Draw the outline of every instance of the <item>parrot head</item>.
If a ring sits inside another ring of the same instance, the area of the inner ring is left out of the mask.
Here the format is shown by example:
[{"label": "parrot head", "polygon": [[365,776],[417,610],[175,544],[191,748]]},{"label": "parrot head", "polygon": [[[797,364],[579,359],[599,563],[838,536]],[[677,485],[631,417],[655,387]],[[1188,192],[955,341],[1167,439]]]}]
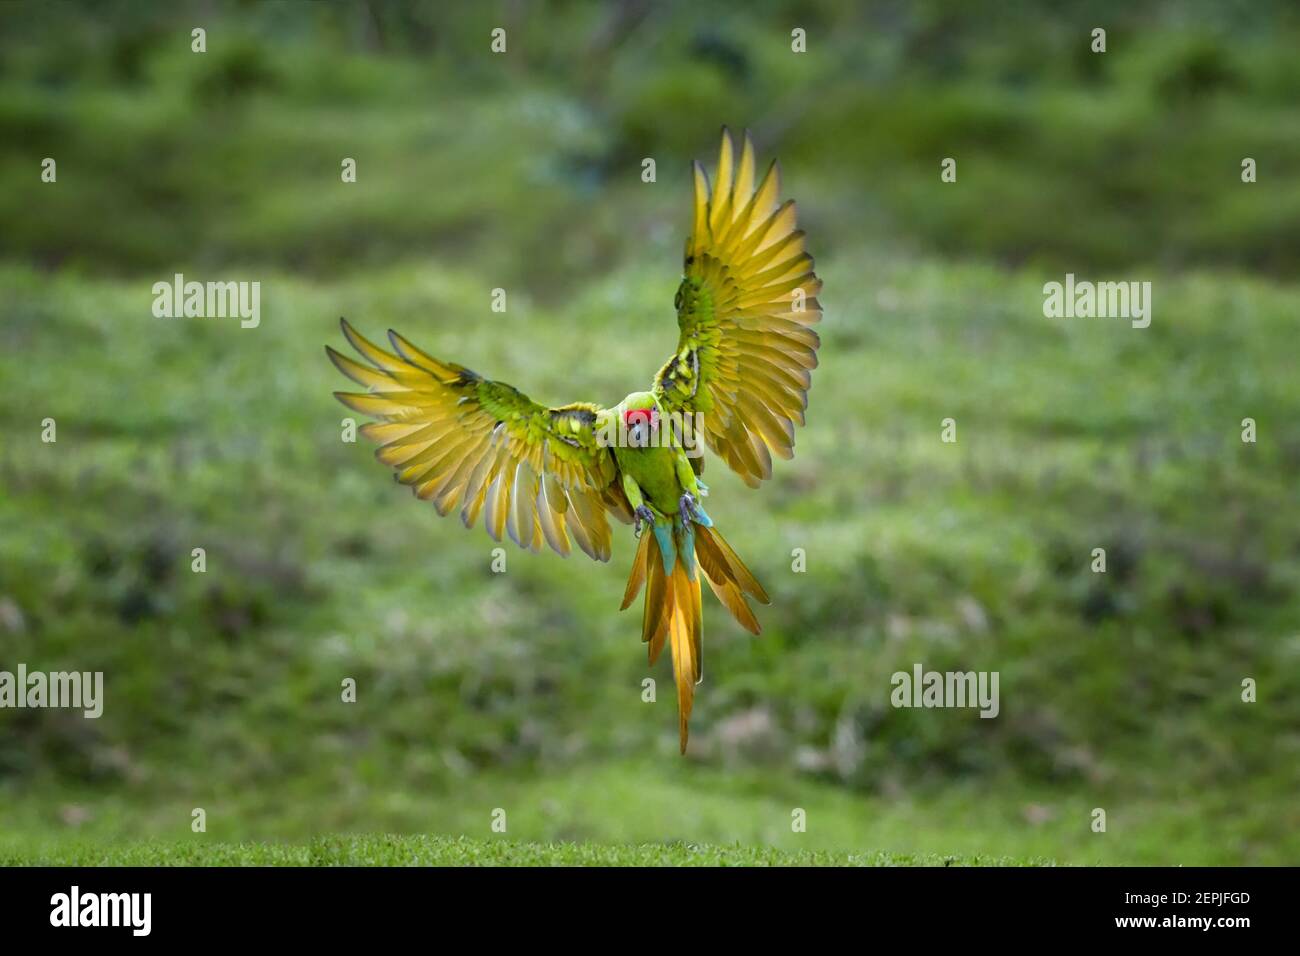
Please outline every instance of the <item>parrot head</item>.
[{"label": "parrot head", "polygon": [[627,446],[635,448],[644,448],[649,446],[653,435],[658,432],[660,413],[658,403],[652,392],[636,392],[627,396],[617,409],[621,424],[627,435]]}]

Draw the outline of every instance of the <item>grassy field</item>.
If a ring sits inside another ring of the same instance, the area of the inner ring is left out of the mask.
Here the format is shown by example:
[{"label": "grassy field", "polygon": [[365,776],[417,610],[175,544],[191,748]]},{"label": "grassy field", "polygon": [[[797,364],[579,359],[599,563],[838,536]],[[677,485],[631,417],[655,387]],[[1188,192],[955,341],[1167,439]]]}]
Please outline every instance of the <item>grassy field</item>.
[{"label": "grassy field", "polygon": [[226,844],[207,841],[114,845],[66,842],[25,855],[8,855],[0,848],[0,865],[93,866],[449,866],[745,866],[991,866],[1046,865],[1046,861],[999,858],[910,855],[882,853],[782,852],[769,848],[684,844],[618,846],[583,843],[529,844],[506,840],[476,840],[465,837],[381,835],[374,836],[321,838],[304,845],[257,843]]},{"label": "grassy field", "polygon": [[[34,800],[8,806],[0,856],[34,863],[62,853],[61,847],[104,847],[117,854],[133,842],[200,848],[210,842],[308,843],[327,834],[395,833],[592,845],[691,844],[766,847],[782,853],[845,853],[924,860],[1009,858],[1091,865],[1228,865],[1247,857],[1263,863],[1286,863],[1290,849],[1284,839],[1270,853],[1258,837],[1272,828],[1281,801],[1244,807],[1215,803],[1216,794],[1161,794],[1104,800],[1111,812],[1107,834],[1090,831],[1091,793],[979,781],[882,796],[848,791],[842,786],[767,773],[687,767],[644,760],[584,764],[542,773],[482,773],[450,786],[421,790],[403,782],[330,794],[312,777],[254,790],[215,786],[202,797],[207,833],[191,833],[193,799],[161,799],[149,792],[62,791],[50,796],[64,802],[42,806]],[[508,828],[504,837],[491,830],[496,810],[503,810]],[[795,810],[802,811],[807,830],[793,832]]]},{"label": "grassy field", "polygon": [[[548,32],[526,14],[509,70],[466,51],[484,26],[468,14],[422,48],[418,24],[393,27],[384,48],[353,39],[344,13],[219,32],[206,59],[173,44],[171,19],[42,33],[35,5],[5,9],[0,79],[0,377],[15,398],[0,408],[0,666],[104,671],[107,702],[98,721],[60,710],[0,710],[0,862],[726,862],[1284,864],[1300,861],[1300,511],[1300,396],[1293,345],[1300,276],[1300,134],[1288,88],[1296,31],[1225,23],[1223,37],[1164,22],[1119,21],[1144,44],[1096,65],[1073,55],[1030,65],[965,17],[835,30],[828,54],[793,63],[779,7],[710,29],[678,9],[601,48],[598,7],[573,5],[573,31]],[[754,492],[711,460],[709,512],[774,597],[756,639],[705,607],[706,666],[687,759],[678,759],[671,671],[647,669],[636,617],[616,612],[633,546],[624,532],[609,565],[509,550],[506,574],[491,573],[493,541],[414,501],[343,429],[342,380],[323,354],[343,314],[368,336],[395,327],[424,348],[550,401],[614,401],[645,383],[676,343],[671,307],[688,213],[687,157],[711,157],[720,123],[753,127],[764,155],[778,152],[826,287],[821,357],[795,459]],[[1065,273],[1154,282],[1153,324],[1044,318],[1041,286]],[[262,322],[153,318],[151,285],[174,274],[262,282]],[[932,670],[998,670],[1002,713],[892,708],[890,675],[918,662]],[[1069,48],[1059,23],[1044,12],[1016,27],[1050,51]],[[1238,160],[1248,147],[1269,175],[1244,186]],[[961,156],[958,184],[939,184],[938,156]],[[47,154],[59,157],[57,186],[33,174]],[[358,156],[358,183],[339,182],[341,156]],[[639,181],[643,155],[659,157],[656,183]],[[558,45],[590,43],[573,71]],[[510,818],[505,838],[490,833],[494,808]],[[206,810],[207,834],[189,833],[193,808]],[[1107,574],[1089,570],[1095,547],[1108,550]],[[495,287],[509,292],[507,313],[489,310]],[[939,441],[943,419],[957,420],[957,443]],[[1242,419],[1257,422],[1259,441],[1241,442]],[[1242,679],[1257,681],[1258,702],[1241,701]]]},{"label": "grassy field", "polygon": [[[710,511],[774,593],[761,639],[740,636],[709,608],[710,665],[687,769],[675,769],[671,693],[641,702],[645,662],[631,618],[615,614],[628,548],[606,568],[511,552],[506,575],[489,573],[491,542],[419,507],[358,446],[342,443],[321,341],[332,341],[336,308],[362,323],[374,312],[440,350],[515,378],[526,366],[541,395],[565,396],[565,357],[623,288],[652,285],[667,263],[632,267],[560,308],[533,307],[516,317],[519,336],[502,337],[490,319],[445,332],[425,317],[470,294],[471,277],[425,268],[332,283],[273,278],[262,328],[158,322],[140,309],[138,285],[7,273],[6,336],[23,340],[0,364],[65,368],[70,379],[42,384],[36,405],[60,424],[59,443],[11,445],[5,457],[7,581],[28,623],[7,640],[17,659],[106,671],[111,695],[99,722],[50,711],[9,712],[7,821],[32,800],[36,825],[97,816],[129,833],[157,828],[138,802],[173,804],[169,829],[188,826],[187,800],[243,833],[286,826],[439,828],[434,801],[450,800],[454,827],[506,802],[532,772],[565,779],[633,752],[654,752],[675,770],[667,808],[699,805],[694,767],[748,775],[747,793],[778,787],[799,807],[810,787],[828,784],[952,813],[954,803],[1042,787],[1054,793],[999,809],[1014,837],[977,826],[965,852],[1071,854],[1157,862],[1173,828],[1190,860],[1284,862],[1295,848],[1271,823],[1291,812],[1287,745],[1296,724],[1293,616],[1289,524],[1251,519],[1290,508],[1283,458],[1295,416],[1283,352],[1269,346],[1288,324],[1289,291],[1250,280],[1167,282],[1168,323],[1217,358],[1214,377],[1168,367],[1162,350],[1133,350],[1122,328],[1052,327],[1024,307],[1037,279],[977,268],[879,260],[869,288],[832,257],[823,272],[844,296],[881,297],[909,321],[864,329],[832,314],[811,419],[796,462],[759,494],[717,474]],[[1004,699],[1000,719],[888,708],[889,675],[919,659],[930,668],[1000,669]],[[610,799],[576,815],[589,839],[773,839],[780,825],[749,828],[725,799],[699,832],[667,812],[629,824],[626,804]],[[597,395],[629,389],[672,329],[629,316],[622,348],[592,371]],[[1086,814],[1096,805],[1151,830],[1093,848]],[[1264,445],[1232,450],[1243,408],[1283,432]],[[1090,548],[1100,543],[1132,563],[1099,580],[1086,567]],[[639,765],[592,786],[637,791],[665,769]],[[465,786],[504,767],[503,795],[467,801]],[[835,840],[871,839],[848,802]],[[915,845],[964,835],[922,816]],[[1253,708],[1238,701],[1240,676],[1255,676],[1268,696]],[[930,337],[960,336],[963,349],[941,353],[917,347]],[[540,816],[535,839],[553,838],[568,815]],[[935,440],[946,414],[961,423],[956,447]],[[1128,392],[1094,386],[1123,361]],[[807,550],[811,571],[791,573],[790,548]],[[339,701],[342,678],[359,680],[357,703]],[[1243,318],[1226,330],[1215,319],[1234,301]],[[206,574],[190,573],[193,546],[208,550]],[[1214,381],[1247,383],[1247,399],[1214,387]]]}]

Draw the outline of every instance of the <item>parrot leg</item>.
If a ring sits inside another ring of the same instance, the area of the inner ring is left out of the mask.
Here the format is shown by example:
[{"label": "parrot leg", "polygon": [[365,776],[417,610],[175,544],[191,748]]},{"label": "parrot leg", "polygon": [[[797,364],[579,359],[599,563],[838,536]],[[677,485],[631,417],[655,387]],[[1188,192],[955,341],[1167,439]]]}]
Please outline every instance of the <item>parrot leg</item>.
[{"label": "parrot leg", "polygon": [[690,461],[683,450],[679,448],[675,450],[674,463],[674,471],[679,484],[685,493],[694,497],[700,496],[700,484],[691,466]]},{"label": "parrot leg", "polygon": [[645,504],[641,504],[634,510],[634,535],[639,539],[642,533],[642,527],[643,523],[652,527],[655,522],[655,516]]},{"label": "parrot leg", "polygon": [[712,522],[699,504],[697,499],[706,493],[707,489],[697,478],[684,451],[678,448],[674,464],[676,475],[683,492],[679,499],[679,513],[684,526],[689,527],[693,521],[712,527]]},{"label": "parrot leg", "polygon": [[641,535],[643,523],[651,526],[655,525],[655,516],[646,504],[640,488],[630,475],[624,474],[622,478],[622,485],[629,502],[633,506],[634,524],[634,534],[639,539]]}]

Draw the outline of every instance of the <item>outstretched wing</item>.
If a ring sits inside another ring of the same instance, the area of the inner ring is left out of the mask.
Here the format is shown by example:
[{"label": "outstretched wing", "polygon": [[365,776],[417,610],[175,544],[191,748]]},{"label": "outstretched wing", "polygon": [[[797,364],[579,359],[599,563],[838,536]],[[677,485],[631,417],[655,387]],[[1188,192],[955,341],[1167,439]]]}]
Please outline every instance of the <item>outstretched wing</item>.
[{"label": "outstretched wing", "polygon": [[729,132],[724,127],[716,180],[712,188],[700,163],[694,163],[694,225],[686,246],[684,276],[675,300],[680,334],[677,351],[658,373],[653,387],[667,412],[702,413],[705,443],[752,487],[771,476],[771,451],[786,459],[793,457],[794,423],[803,424],[812,369],[817,366],[818,334],[809,327],[822,317],[816,296],[822,285],[813,270],[814,260],[805,250],[805,232],[796,228],[795,202],[778,203],[779,171],[774,161],[756,188],[753,145],[747,132],[738,162]]},{"label": "outstretched wing", "polygon": [[597,406],[582,404],[547,409],[509,385],[488,380],[463,367],[433,358],[390,330],[388,334],[396,355],[373,345],[342,320],[343,334],[373,369],[326,348],[329,357],[346,376],[369,389],[369,393],[334,393],[348,407],[381,421],[364,425],[361,432],[381,445],[376,458],[395,469],[397,479],[445,515],[458,505],[465,527],[472,527],[482,511],[486,530],[499,542],[503,531],[520,546],[538,552],[544,540],[556,552],[568,556],[571,540],[596,561],[610,559],[611,531],[606,512],[610,510],[624,521],[631,521],[630,509],[617,479],[617,465],[609,448],[599,445],[595,429]]}]

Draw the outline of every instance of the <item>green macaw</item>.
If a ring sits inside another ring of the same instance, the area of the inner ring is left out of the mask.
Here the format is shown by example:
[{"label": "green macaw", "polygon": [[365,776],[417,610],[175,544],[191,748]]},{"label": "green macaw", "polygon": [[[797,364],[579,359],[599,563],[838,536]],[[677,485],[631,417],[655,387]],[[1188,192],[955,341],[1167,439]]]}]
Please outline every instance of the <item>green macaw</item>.
[{"label": "green macaw", "polygon": [[695,161],[693,223],[675,302],[680,333],[678,348],[656,375],[649,391],[633,393],[611,408],[581,403],[547,409],[508,384],[491,381],[462,366],[432,357],[390,329],[391,352],[367,341],[343,319],[342,333],[370,367],[325,348],[338,370],[369,391],[334,393],[347,406],[374,419],[361,432],[381,445],[376,456],[444,516],[457,507],[467,528],[483,513],[486,530],[498,542],[504,532],[521,547],[540,552],[543,543],[566,557],[573,543],[597,561],[611,558],[610,514],[633,527],[639,543],[622,604],[625,610],[645,585],[642,633],[651,665],[670,642],[678,697],[680,750],[686,749],[695,686],[701,678],[701,576],[740,624],[756,635],[761,629],[745,597],[769,603],[764,589],[715,528],[699,500],[705,496],[699,438],[752,488],[771,476],[772,455],[792,459],[795,423],[802,424],[820,339],[811,326],[821,318],[820,287],[792,201],[778,203],[779,171],[775,161],[755,186],[754,150],[747,132],[738,158],[725,127],[713,186]]}]

